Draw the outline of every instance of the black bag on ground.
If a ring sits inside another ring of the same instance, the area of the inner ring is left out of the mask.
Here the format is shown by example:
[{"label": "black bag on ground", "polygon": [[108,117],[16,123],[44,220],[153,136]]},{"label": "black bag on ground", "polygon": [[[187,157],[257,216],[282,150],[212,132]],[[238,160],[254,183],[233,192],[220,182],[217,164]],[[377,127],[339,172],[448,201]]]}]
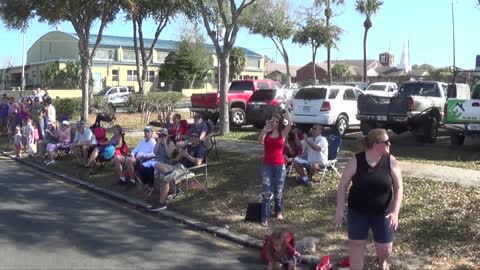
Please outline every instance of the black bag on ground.
[{"label": "black bag on ground", "polygon": [[247,208],[245,219],[245,222],[256,222],[260,223],[261,221],[261,211],[262,203],[248,203]]}]

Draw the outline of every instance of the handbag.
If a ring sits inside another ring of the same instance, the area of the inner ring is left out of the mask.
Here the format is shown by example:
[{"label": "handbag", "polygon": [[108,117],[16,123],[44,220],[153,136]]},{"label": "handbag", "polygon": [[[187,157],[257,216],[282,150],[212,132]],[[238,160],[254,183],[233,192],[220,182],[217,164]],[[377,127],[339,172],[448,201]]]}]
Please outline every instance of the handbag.
[{"label": "handbag", "polygon": [[262,203],[248,203],[245,218],[245,222],[255,222],[260,223],[261,221],[261,215]]}]

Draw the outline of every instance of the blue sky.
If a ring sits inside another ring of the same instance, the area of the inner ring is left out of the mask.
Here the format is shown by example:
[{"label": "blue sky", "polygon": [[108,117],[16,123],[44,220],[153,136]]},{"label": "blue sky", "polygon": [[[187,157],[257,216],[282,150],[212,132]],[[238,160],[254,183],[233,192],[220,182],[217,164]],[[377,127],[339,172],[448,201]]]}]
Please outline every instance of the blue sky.
[{"label": "blue sky", "polygon": [[[373,25],[368,34],[368,45],[367,58],[372,59],[378,59],[378,53],[389,51],[395,55],[395,64],[399,63],[404,41],[410,41],[410,56],[412,64],[420,64],[427,63],[439,67],[453,65],[452,47],[451,0],[384,0],[384,4],[378,14],[372,18]],[[456,62],[459,67],[470,69],[474,68],[475,56],[480,53],[480,36],[477,31],[480,27],[480,10],[477,6],[478,0],[454,0],[456,40]],[[336,12],[342,13],[332,21],[343,28],[344,32],[338,45],[339,50],[332,51],[332,60],[340,59],[363,59],[363,17],[354,10],[355,0],[346,0],[346,5]],[[6,29],[0,22],[0,69],[10,60],[15,65],[21,65],[22,36],[19,31]],[[249,33],[243,29],[238,34],[236,45],[248,48],[261,54],[269,55],[279,63],[283,63],[282,57],[276,52],[274,44],[269,40]],[[311,61],[311,48],[303,47],[288,42],[287,47],[291,65],[303,65]],[[32,21],[26,35],[26,50],[41,36],[47,32],[55,30],[55,26]],[[131,23],[124,22],[123,18],[118,18],[114,23],[108,26],[104,33],[109,35],[132,36]],[[177,40],[182,23],[178,20],[167,27],[159,38]],[[295,1],[291,0],[293,11],[302,6],[311,5],[312,0]],[[154,28],[153,23],[147,23],[143,34],[149,37],[153,36]],[[326,51],[322,47],[317,54],[317,62],[326,61]],[[74,32],[73,27],[68,23],[63,23],[58,26],[62,31]]]}]

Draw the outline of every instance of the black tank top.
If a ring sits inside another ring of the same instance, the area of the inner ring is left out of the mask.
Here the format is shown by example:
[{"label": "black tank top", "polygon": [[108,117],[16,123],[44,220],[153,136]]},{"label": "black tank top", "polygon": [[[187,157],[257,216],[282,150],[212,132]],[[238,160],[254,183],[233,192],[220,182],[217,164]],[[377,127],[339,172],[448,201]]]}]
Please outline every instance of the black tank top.
[{"label": "black tank top", "polygon": [[366,160],[366,152],[361,152],[356,154],[357,165],[356,172],[352,179],[352,184],[349,191],[348,202],[348,207],[363,214],[378,215],[383,215],[391,212],[393,204],[393,184],[390,167],[390,155],[388,154],[382,156],[375,167],[371,167]]}]

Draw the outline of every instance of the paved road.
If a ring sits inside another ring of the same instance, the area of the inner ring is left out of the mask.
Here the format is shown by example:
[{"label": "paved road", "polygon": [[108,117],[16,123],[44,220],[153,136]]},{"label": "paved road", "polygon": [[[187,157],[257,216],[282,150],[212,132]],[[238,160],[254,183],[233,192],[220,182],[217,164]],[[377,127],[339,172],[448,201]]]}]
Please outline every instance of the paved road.
[{"label": "paved road", "polygon": [[266,269],[258,260],[258,251],[237,246],[204,233],[189,230],[182,226],[168,221],[162,221],[158,216],[149,216],[75,187],[56,180],[50,177],[33,172],[11,160],[0,157],[0,243],[0,268],[5,269],[169,269]]}]

